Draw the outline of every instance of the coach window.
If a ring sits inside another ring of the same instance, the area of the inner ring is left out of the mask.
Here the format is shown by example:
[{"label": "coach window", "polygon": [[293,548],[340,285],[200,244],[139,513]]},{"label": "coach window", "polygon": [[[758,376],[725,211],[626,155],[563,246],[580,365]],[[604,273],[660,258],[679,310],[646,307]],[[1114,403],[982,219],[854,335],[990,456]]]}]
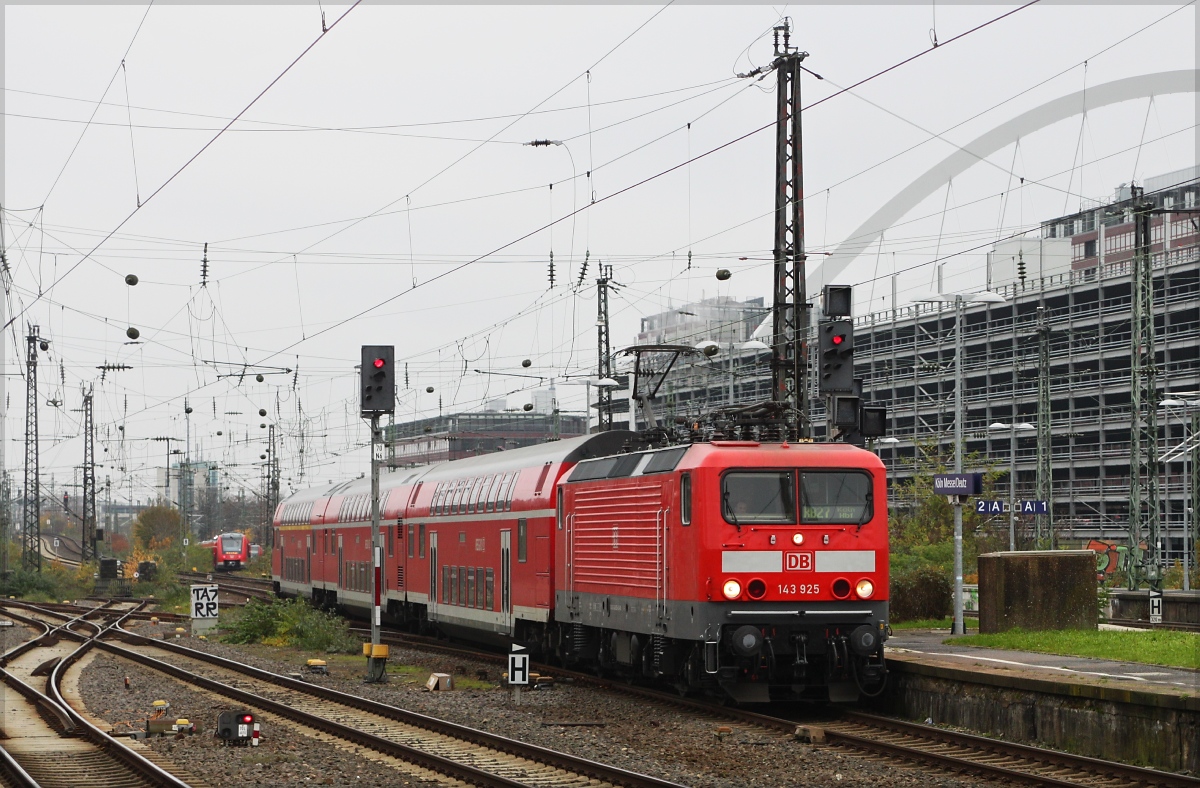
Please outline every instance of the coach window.
[{"label": "coach window", "polygon": [[[393,556],[394,543],[393,540],[394,534],[393,529],[389,528],[387,530],[387,553],[389,557]],[[399,531],[400,527],[398,524],[394,531]]]},{"label": "coach window", "polygon": [[492,610],[494,605],[494,570],[491,568],[486,568],[486,575],[485,604],[485,610]]},{"label": "coach window", "polygon": [[475,567],[467,567],[467,585],[466,606],[471,608],[475,607]]},{"label": "coach window", "polygon": [[425,536],[425,524],[419,524],[419,538],[418,542],[419,546],[419,558],[424,560],[425,556],[426,543]]},{"label": "coach window", "polygon": [[803,471],[801,475],[801,522],[807,524],[863,524],[872,517],[871,477],[865,473],[854,471],[813,472]]},{"label": "coach window", "polygon": [[407,538],[407,558],[414,558],[414,525],[410,523],[406,526]]},{"label": "coach window", "polygon": [[793,472],[787,471],[732,471],[725,474],[722,480],[722,512],[725,520],[736,526],[759,524],[795,524],[795,484]]},{"label": "coach window", "polygon": [[690,525],[691,521],[692,503],[692,489],[690,473],[682,473],[680,483],[680,504],[681,524],[685,526]]},{"label": "coach window", "polygon": [[486,488],[488,479],[481,477],[477,481],[473,488],[469,508],[470,513],[483,512],[483,506],[481,505],[483,492]]},{"label": "coach window", "polygon": [[518,563],[525,563],[527,560],[527,520],[521,517],[518,521],[517,537],[518,541],[517,550]]},{"label": "coach window", "polygon": [[510,481],[505,494],[505,511],[511,511],[513,502],[515,495],[515,490],[519,476],[520,471],[516,471],[511,474]]},{"label": "coach window", "polygon": [[495,487],[496,475],[488,475],[485,479],[479,501],[478,512],[490,512],[494,510],[494,500],[492,497],[492,491]]}]

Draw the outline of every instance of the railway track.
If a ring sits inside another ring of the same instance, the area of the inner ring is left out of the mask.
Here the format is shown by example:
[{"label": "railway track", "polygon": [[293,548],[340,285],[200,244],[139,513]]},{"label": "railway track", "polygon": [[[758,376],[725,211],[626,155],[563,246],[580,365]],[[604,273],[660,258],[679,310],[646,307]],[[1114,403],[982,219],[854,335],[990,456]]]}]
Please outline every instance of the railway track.
[{"label": "railway track", "polygon": [[[835,711],[836,719],[815,721],[810,717],[788,719],[715,704],[546,665],[535,665],[538,672],[572,679],[576,683],[585,683],[749,725],[795,734],[801,725],[828,744],[957,773],[1028,785],[1082,788],[1200,788],[1200,779],[1000,740],[854,711]],[[415,636],[387,633],[384,641],[403,646],[434,649],[446,653],[504,664],[506,656],[483,652]]]},{"label": "railway track", "polygon": [[9,612],[10,617],[44,630],[41,635],[1,655],[0,681],[14,691],[6,700],[4,756],[0,761],[0,769],[9,784],[30,788],[50,788],[103,785],[107,788],[187,788],[188,784],[140,754],[102,732],[67,702],[61,687],[66,672],[86,652],[109,625],[90,619],[107,615],[122,621],[125,612],[106,605],[53,624],[43,620],[48,616],[63,615],[43,611],[41,617]]},{"label": "railway track", "polygon": [[1108,624],[1143,629],[1166,629],[1193,632],[1200,632],[1200,624],[1189,623],[1185,622],[1164,622],[1160,624],[1150,624],[1148,621],[1140,619],[1123,619],[1113,618],[1103,622]]},{"label": "railway track", "polygon": [[274,597],[272,581],[246,577],[225,575],[220,573],[192,573],[184,572],[177,575],[183,583],[208,584],[217,584],[220,591],[247,599],[256,599],[260,601],[271,601]]},{"label": "railway track", "polygon": [[[429,778],[433,772],[472,785],[511,788],[534,785],[647,788],[677,788],[677,784],[527,744],[289,678],[117,628],[109,628],[104,639],[92,638],[93,647],[174,677],[179,680],[247,706],[267,715],[370,749],[416,768],[413,776]],[[108,634],[121,639],[121,645],[109,641]]]}]

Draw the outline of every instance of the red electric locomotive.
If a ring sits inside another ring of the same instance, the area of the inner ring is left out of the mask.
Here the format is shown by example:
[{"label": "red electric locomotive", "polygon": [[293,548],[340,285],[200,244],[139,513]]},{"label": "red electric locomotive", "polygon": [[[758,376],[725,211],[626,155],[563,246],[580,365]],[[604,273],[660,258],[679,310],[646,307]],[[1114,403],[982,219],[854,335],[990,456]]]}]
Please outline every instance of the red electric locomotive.
[{"label": "red electric locomotive", "polygon": [[[884,468],[875,454],[843,444],[800,444],[718,441],[631,452],[632,433],[608,432],[386,475],[382,479],[386,613],[392,620],[482,642],[523,644],[545,657],[628,676],[647,677],[748,702],[802,698],[850,700],[879,688],[883,677],[882,645],[887,632],[888,542]],[[365,612],[371,605],[369,482],[360,480],[297,494],[281,505],[276,515],[274,573],[278,592]]]},{"label": "red electric locomotive", "polygon": [[250,559],[250,540],[242,533],[232,532],[217,535],[211,542],[204,544],[211,544],[213,551],[213,561],[214,569],[221,570],[232,570],[241,569]]}]

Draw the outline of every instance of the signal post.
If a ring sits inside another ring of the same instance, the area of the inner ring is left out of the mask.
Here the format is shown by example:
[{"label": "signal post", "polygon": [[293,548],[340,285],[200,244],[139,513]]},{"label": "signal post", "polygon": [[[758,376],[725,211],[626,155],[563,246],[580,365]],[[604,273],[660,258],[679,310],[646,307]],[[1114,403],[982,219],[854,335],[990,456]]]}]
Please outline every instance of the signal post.
[{"label": "signal post", "polygon": [[360,416],[371,420],[371,538],[373,571],[372,576],[373,605],[371,620],[371,642],[364,645],[364,654],[367,658],[367,674],[365,680],[369,683],[380,683],[386,681],[386,667],[388,647],[380,643],[380,632],[383,589],[383,544],[380,524],[381,520],[379,480],[383,446],[381,438],[380,417],[385,414],[394,414],[395,405],[394,346],[363,345],[361,352],[360,382],[361,400]]}]

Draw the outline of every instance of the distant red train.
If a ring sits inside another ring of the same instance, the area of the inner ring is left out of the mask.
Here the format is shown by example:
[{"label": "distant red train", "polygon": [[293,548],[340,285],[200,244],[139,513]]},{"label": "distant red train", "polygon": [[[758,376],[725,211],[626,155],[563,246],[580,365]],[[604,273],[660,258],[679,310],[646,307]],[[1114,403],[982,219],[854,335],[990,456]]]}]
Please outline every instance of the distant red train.
[{"label": "distant red train", "polygon": [[[396,623],[499,646],[518,642],[544,657],[624,676],[658,678],[683,689],[727,696],[746,702],[806,698],[846,701],[877,690],[884,679],[883,646],[888,624],[888,538],[884,466],[873,453],[843,444],[718,441],[630,452],[634,434],[614,431],[387,474],[381,480],[385,615]],[[365,614],[372,604],[369,479],[299,492],[278,507],[274,525],[273,575],[277,592]]]},{"label": "distant red train", "polygon": [[202,544],[209,546],[213,549],[213,567],[217,570],[234,570],[243,568],[249,561],[251,557],[251,547],[249,538],[244,534],[236,532],[217,534],[215,538]]}]

